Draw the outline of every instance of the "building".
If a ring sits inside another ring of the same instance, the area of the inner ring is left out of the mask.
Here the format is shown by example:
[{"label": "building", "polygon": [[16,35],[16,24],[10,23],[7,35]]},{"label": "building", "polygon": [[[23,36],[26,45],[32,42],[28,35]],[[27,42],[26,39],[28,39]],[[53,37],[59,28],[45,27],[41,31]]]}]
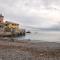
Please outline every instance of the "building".
[{"label": "building", "polygon": [[0,36],[9,36],[10,34],[10,36],[14,34],[15,35],[19,36],[20,35],[25,35],[25,30],[20,28],[19,29],[19,24],[13,22],[5,21],[4,23],[4,15],[3,17],[1,13],[0,15]]},{"label": "building", "polygon": [[0,16],[0,32],[3,33],[4,29],[4,15],[3,17],[1,13]]},{"label": "building", "polygon": [[0,16],[0,32],[9,32],[13,31],[14,32],[18,32],[19,30],[19,24],[11,22],[8,21],[4,22],[4,17],[1,13]]},{"label": "building", "polygon": [[17,32],[19,32],[19,24],[7,21],[5,23],[5,27],[6,29],[9,28],[8,31],[10,28],[10,31]]}]

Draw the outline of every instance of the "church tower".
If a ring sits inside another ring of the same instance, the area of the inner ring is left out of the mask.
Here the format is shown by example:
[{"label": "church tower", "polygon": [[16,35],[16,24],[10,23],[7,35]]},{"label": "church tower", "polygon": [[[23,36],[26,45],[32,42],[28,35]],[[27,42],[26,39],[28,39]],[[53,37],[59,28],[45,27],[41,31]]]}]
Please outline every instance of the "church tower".
[{"label": "church tower", "polygon": [[3,23],[4,17],[4,15],[3,17],[1,13],[0,16],[0,23]]}]

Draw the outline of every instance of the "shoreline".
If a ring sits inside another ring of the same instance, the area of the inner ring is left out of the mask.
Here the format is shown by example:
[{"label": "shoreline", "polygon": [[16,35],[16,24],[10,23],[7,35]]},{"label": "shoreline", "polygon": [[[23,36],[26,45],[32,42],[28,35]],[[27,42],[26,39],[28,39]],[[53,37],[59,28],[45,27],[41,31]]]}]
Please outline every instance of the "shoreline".
[{"label": "shoreline", "polygon": [[[41,59],[42,60],[43,59],[47,60],[50,59],[50,60],[60,60],[60,43],[55,43],[55,42],[35,42],[35,43],[30,41],[30,40],[28,41],[25,40],[25,41],[24,40],[20,40],[20,41],[7,41],[7,40],[4,40],[4,41],[0,40],[0,52],[1,53],[0,56],[1,56],[1,58],[0,59],[2,59],[3,60],[3,58],[2,57],[6,58],[4,60],[8,60],[10,55],[11,56],[10,58],[11,58],[11,60],[15,59],[16,58],[16,60],[22,60],[25,59],[25,60],[29,60],[30,59],[30,60],[40,60]],[[6,55],[6,54],[8,54]],[[12,56],[13,55],[13,56]],[[18,57],[19,56],[19,57]],[[17,58],[16,57],[17,57]]]}]

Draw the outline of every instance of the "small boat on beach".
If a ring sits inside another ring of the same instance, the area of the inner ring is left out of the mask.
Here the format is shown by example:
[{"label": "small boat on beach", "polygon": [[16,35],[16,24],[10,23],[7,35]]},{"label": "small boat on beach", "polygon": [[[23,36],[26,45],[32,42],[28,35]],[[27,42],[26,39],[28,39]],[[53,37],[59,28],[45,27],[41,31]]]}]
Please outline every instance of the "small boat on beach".
[{"label": "small boat on beach", "polygon": [[31,33],[31,31],[27,31],[26,33]]}]

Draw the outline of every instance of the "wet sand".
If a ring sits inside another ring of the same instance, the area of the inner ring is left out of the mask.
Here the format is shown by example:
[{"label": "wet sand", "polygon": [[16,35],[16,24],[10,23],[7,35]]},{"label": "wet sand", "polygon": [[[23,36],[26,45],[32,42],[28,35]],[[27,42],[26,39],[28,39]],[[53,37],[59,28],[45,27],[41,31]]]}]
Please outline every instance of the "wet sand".
[{"label": "wet sand", "polygon": [[15,40],[14,42],[9,40],[8,41],[3,39],[4,40],[0,39],[0,60],[60,60],[60,43],[50,42],[33,42],[29,40],[30,41],[23,40],[17,41]]}]

